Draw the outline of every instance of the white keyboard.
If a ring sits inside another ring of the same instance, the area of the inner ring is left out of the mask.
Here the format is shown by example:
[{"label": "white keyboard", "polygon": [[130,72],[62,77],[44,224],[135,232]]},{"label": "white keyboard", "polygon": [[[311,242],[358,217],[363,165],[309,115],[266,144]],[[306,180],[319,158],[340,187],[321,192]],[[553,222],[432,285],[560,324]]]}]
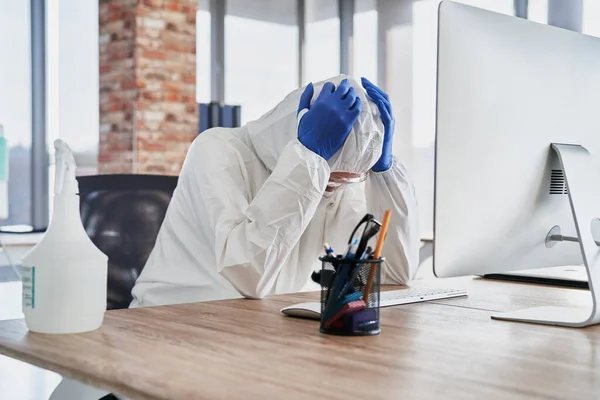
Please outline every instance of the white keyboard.
[{"label": "white keyboard", "polygon": [[[436,289],[416,287],[412,287],[405,289],[381,292],[380,297],[380,307],[385,307],[435,300],[455,297],[466,296],[468,291],[461,289]],[[320,319],[320,312],[321,306],[319,302],[309,302],[292,305],[284,308],[280,311],[288,316],[295,317],[315,319]]]},{"label": "white keyboard", "polygon": [[410,287],[410,288],[399,290],[381,292],[380,297],[380,307],[385,307],[419,302],[442,299],[455,297],[466,296],[468,292],[464,289],[436,289],[416,287]]}]

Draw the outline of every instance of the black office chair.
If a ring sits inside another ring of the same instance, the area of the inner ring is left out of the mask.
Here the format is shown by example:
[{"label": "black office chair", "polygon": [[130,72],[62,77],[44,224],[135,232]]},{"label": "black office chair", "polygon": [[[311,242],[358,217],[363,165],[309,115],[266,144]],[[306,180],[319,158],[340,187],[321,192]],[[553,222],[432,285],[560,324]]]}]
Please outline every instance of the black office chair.
[{"label": "black office chair", "polygon": [[96,246],[108,256],[108,276],[107,309],[127,308],[132,300],[131,291],[153,248],[174,190],[177,184],[178,176],[140,175],[117,175],[99,175],[78,177],[80,193],[80,209],[84,228]]}]

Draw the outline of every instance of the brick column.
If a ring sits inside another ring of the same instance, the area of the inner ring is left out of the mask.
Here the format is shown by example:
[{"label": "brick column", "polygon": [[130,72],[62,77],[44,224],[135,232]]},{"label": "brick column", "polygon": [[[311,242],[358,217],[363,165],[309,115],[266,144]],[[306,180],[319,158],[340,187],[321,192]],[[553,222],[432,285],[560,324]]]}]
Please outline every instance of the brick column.
[{"label": "brick column", "polygon": [[190,143],[196,137],[198,130],[197,104],[195,99],[196,81],[196,0],[99,0],[100,120],[99,173],[145,173],[173,175],[178,174]]}]

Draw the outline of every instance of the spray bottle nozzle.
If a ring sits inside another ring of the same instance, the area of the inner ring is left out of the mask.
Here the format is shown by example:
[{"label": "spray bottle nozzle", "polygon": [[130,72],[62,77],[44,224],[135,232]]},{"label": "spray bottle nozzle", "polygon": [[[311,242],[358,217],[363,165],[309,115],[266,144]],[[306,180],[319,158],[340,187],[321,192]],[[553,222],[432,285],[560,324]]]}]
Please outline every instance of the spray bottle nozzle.
[{"label": "spray bottle nozzle", "polygon": [[[75,177],[76,165],[74,157],[72,152],[68,145],[63,140],[58,139],[54,141],[55,153],[55,166],[56,168],[55,175],[54,194],[62,194],[64,187],[70,188],[73,183],[75,184],[74,193],[72,194],[76,194],[78,185]],[[65,185],[66,182],[69,185]]]}]

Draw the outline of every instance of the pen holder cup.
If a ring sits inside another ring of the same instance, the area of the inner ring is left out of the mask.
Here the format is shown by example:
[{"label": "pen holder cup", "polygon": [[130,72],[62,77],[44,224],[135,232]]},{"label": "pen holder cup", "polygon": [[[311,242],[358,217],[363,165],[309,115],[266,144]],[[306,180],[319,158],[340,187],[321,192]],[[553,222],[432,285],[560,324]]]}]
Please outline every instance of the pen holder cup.
[{"label": "pen holder cup", "polygon": [[350,336],[360,336],[375,335],[380,333],[380,321],[379,317],[380,301],[380,271],[383,258],[362,260],[352,260],[326,256],[319,258],[322,262],[321,279],[321,314],[320,333]]}]

